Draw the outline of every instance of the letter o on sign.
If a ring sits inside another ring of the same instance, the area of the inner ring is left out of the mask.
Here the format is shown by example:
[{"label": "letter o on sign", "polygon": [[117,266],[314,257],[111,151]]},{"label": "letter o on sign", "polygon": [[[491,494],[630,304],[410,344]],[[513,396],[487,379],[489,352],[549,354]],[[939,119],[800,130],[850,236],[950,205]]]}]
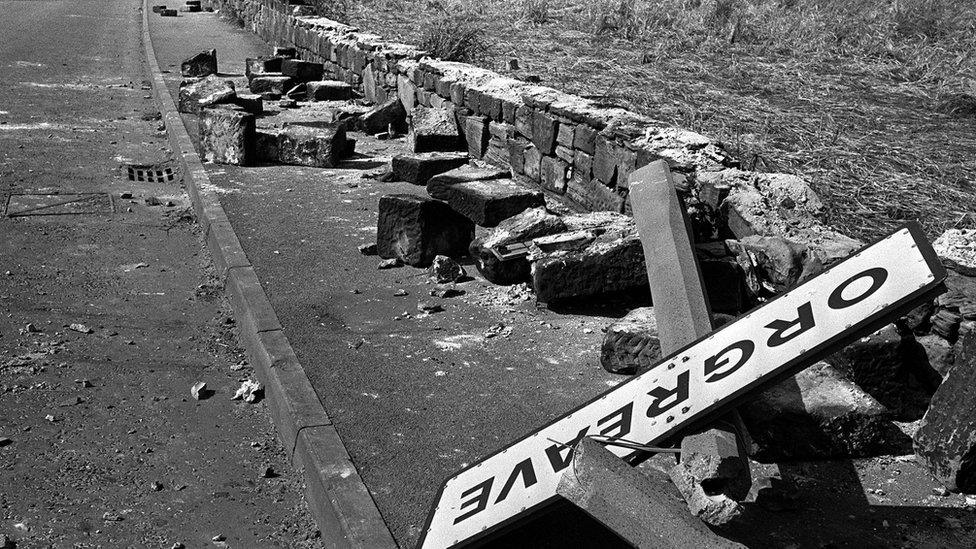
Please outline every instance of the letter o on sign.
[{"label": "letter o on sign", "polygon": [[[828,305],[831,309],[842,309],[857,304],[877,291],[888,278],[888,271],[880,267],[874,267],[851,277],[837,287],[829,296]],[[853,287],[855,295],[851,295],[847,290]],[[865,282],[870,284],[865,288]],[[860,281],[867,279],[864,283]]]}]

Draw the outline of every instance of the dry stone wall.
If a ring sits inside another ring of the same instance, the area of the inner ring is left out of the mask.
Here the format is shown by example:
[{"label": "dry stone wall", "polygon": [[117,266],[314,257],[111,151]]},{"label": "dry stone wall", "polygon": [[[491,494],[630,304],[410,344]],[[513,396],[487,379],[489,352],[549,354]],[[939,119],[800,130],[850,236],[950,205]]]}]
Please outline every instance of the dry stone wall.
[{"label": "dry stone wall", "polygon": [[657,159],[666,159],[675,175],[676,184],[687,205],[701,241],[732,234],[739,238],[751,235],[782,236],[807,244],[830,260],[844,255],[861,244],[821,225],[815,215],[823,205],[803,179],[794,175],[746,172],[738,169],[738,164],[718,142],[694,132],[669,127],[646,116],[548,88],[519,81],[476,66],[431,58],[414,46],[386,41],[380,36],[322,17],[307,15],[309,6],[288,6],[275,0],[210,0],[213,7],[236,17],[268,43],[297,49],[299,58],[324,63],[327,76],[357,86],[367,101],[379,104],[397,98],[409,113],[420,107],[446,109],[455,117],[466,138],[470,154],[509,170],[519,181],[530,182],[582,210],[630,213],[627,178],[632,171]]}]

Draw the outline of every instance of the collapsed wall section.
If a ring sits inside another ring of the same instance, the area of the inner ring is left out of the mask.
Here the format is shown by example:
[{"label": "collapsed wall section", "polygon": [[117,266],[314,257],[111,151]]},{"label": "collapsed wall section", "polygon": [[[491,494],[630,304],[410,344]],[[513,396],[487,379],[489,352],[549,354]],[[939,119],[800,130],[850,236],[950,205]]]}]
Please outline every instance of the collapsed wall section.
[{"label": "collapsed wall section", "polygon": [[704,241],[731,234],[739,238],[752,235],[782,236],[819,250],[827,261],[845,256],[861,244],[822,225],[816,218],[823,205],[804,180],[798,176],[743,171],[720,143],[694,132],[673,128],[643,115],[548,88],[519,81],[476,66],[431,58],[415,46],[385,41],[381,37],[323,17],[311,16],[309,6],[292,6],[273,0],[210,0],[212,6],[239,19],[245,26],[271,44],[296,48],[301,59],[323,63],[330,77],[355,85],[369,102],[401,101],[408,114],[422,108],[448,110],[465,136],[470,154],[511,171],[514,177],[538,186],[581,210],[629,213],[628,174],[658,158],[667,161],[675,175],[676,185],[686,204],[699,240]]}]

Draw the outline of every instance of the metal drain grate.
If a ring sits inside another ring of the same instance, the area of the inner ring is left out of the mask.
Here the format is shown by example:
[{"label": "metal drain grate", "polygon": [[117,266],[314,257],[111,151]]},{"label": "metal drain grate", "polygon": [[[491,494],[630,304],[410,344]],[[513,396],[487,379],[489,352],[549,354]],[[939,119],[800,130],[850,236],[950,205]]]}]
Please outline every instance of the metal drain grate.
[{"label": "metal drain grate", "polygon": [[126,168],[129,181],[140,182],[159,183],[172,182],[176,176],[172,168],[167,166],[148,164],[127,164]]},{"label": "metal drain grate", "polygon": [[23,217],[49,215],[70,215],[114,213],[114,208],[111,196],[106,193],[68,193],[64,194],[10,194],[6,202],[5,212],[8,217]]}]

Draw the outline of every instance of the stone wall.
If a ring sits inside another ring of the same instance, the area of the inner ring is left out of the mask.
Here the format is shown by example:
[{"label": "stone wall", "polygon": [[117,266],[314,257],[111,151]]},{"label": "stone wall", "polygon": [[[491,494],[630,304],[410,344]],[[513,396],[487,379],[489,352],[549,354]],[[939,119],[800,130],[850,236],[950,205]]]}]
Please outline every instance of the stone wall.
[{"label": "stone wall", "polygon": [[211,0],[212,6],[235,17],[270,44],[297,48],[302,59],[323,63],[330,76],[357,86],[368,101],[379,103],[398,98],[409,113],[417,106],[448,109],[455,114],[473,155],[510,170],[520,180],[534,184],[582,210],[630,213],[627,176],[637,168],[661,158],[667,161],[675,175],[676,184],[687,205],[700,241],[731,235],[741,238],[754,234],[787,237],[823,251],[828,260],[845,255],[860,244],[821,225],[815,216],[823,206],[802,177],[742,171],[720,143],[694,132],[668,127],[650,118],[618,107],[604,105],[547,87],[529,84],[468,64],[433,59],[414,46],[385,41],[381,37],[326,18],[307,15],[309,6],[290,6],[275,0]]}]

